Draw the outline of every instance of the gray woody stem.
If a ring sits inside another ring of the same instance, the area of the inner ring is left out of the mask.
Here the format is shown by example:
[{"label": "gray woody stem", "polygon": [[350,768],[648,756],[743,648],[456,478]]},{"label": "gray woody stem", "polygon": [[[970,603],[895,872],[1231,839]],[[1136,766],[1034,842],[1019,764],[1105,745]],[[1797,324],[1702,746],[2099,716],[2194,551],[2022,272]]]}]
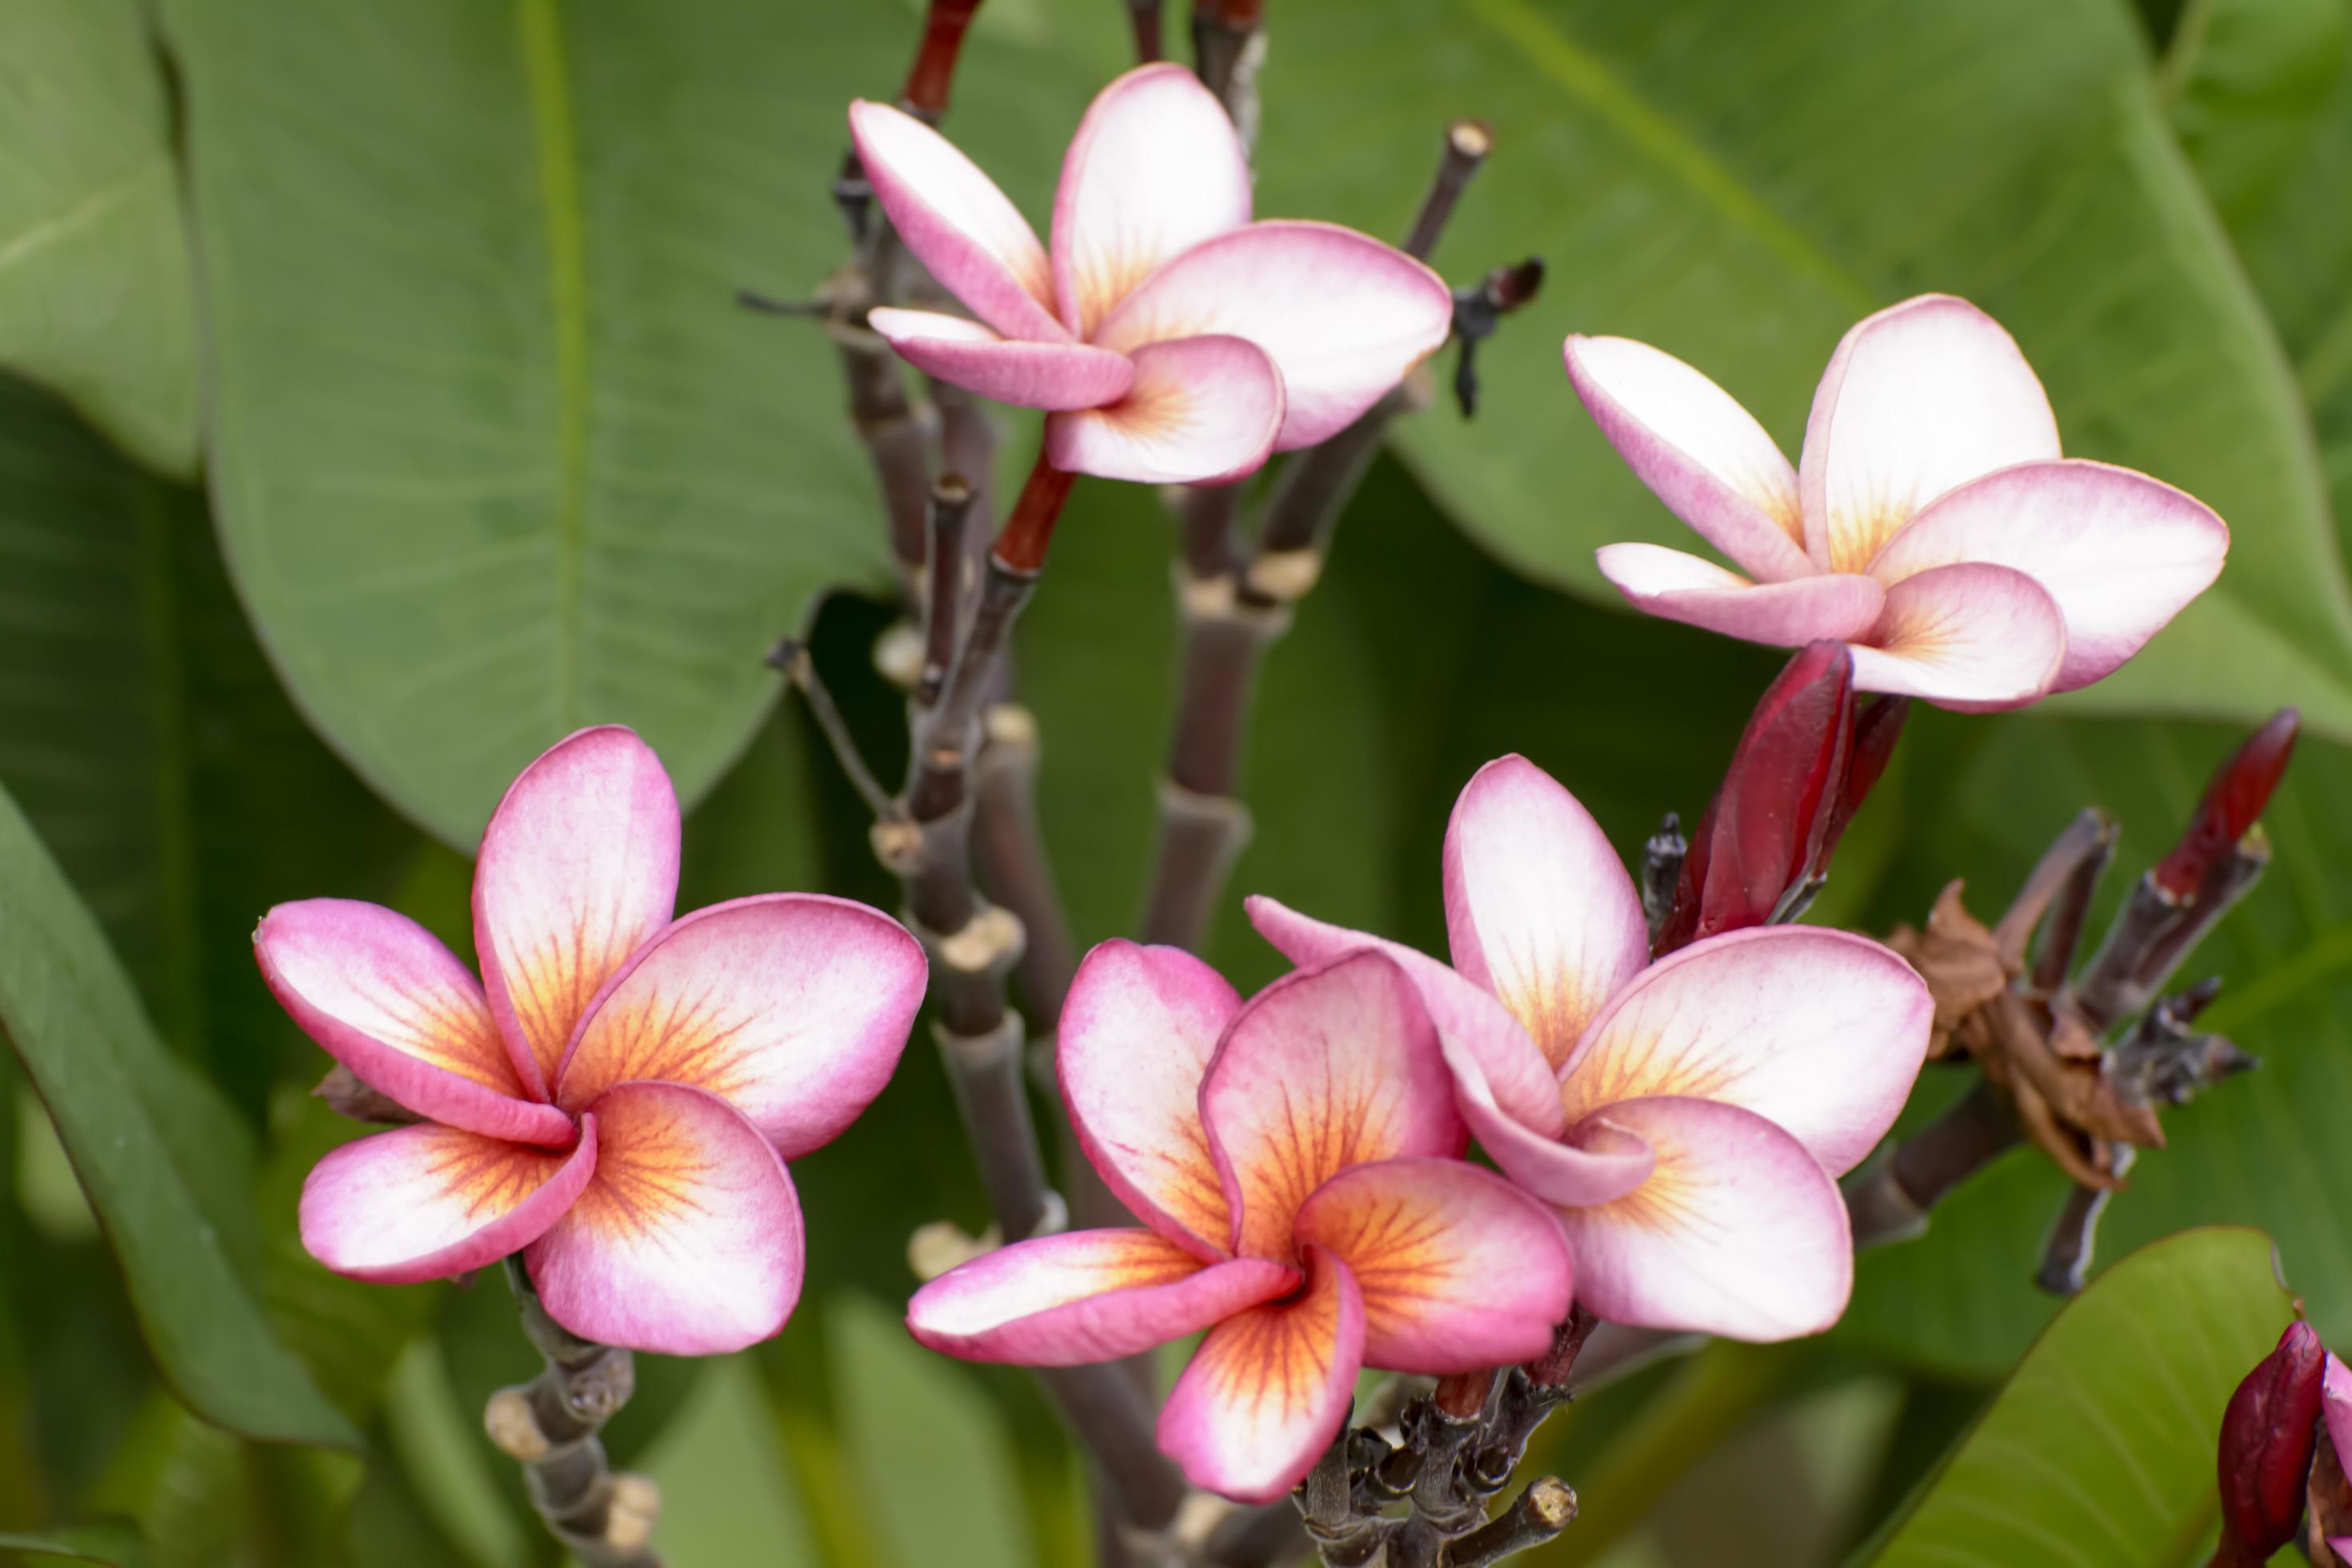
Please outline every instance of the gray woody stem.
[{"label": "gray woody stem", "polygon": [[550,1318],[518,1257],[509,1257],[505,1268],[520,1310],[523,1331],[545,1359],[542,1372],[530,1383],[497,1390],[485,1407],[485,1426],[495,1445],[523,1465],[531,1502],[552,1535],[589,1568],[662,1568],[662,1560],[648,1544],[659,1507],[658,1491],[649,1478],[610,1470],[598,1434],[634,1392],[633,1352],[578,1339]]},{"label": "gray woody stem", "polygon": [[[1198,950],[1233,868],[1251,834],[1251,814],[1238,795],[1241,748],[1264,652],[1288,630],[1293,606],[1317,581],[1334,522],[1364,476],[1393,416],[1418,405],[1410,384],[1396,389],[1345,429],[1289,460],[1265,505],[1255,550],[1245,566],[1238,563],[1234,527],[1238,497],[1232,488],[1185,490],[1178,505],[1182,547],[1175,584],[1180,626],[1179,690],[1165,772],[1159,786],[1158,833],[1140,928],[1145,940]],[[1491,142],[1485,127],[1465,120],[1449,128],[1440,165],[1404,248],[1425,261]]]},{"label": "gray woody stem", "polygon": [[[1036,576],[991,564],[968,589],[961,562],[934,561],[934,548],[988,537],[985,489],[933,488],[930,449],[936,437],[949,472],[986,475],[994,437],[971,398],[933,384],[928,410],[912,403],[895,355],[866,322],[868,310],[903,299],[915,267],[877,208],[853,156],[835,188],[851,231],[852,256],[824,289],[821,302],[843,363],[853,425],[877,474],[903,595],[955,650],[910,704],[911,772],[902,798],[877,802],[876,854],[901,881],[908,921],[930,958],[934,1029],[1001,1236],[1013,1240],[1060,1224],[1060,1203],[1048,1189],[1023,1072],[1023,1019],[1007,1004],[1007,977],[1024,952],[1024,915],[1051,935],[1047,952],[1067,954],[1050,876],[1034,827],[1034,727],[1031,722],[1001,769],[983,760],[982,741],[1021,729],[1000,706],[1005,637]],[[1043,1371],[1039,1377],[1092,1456],[1126,1520],[1149,1531],[1165,1527],[1183,1496],[1181,1482],[1153,1444],[1150,1409],[1116,1368],[1080,1367]],[[932,0],[920,48],[901,95],[901,106],[935,123],[944,111],[961,37],[979,0]],[[864,773],[804,655],[786,661],[856,780]],[[991,904],[974,883],[975,847],[1019,913]],[[1050,971],[1034,974],[1050,1013],[1067,980]],[[941,590],[977,599],[968,607],[938,604]]]}]

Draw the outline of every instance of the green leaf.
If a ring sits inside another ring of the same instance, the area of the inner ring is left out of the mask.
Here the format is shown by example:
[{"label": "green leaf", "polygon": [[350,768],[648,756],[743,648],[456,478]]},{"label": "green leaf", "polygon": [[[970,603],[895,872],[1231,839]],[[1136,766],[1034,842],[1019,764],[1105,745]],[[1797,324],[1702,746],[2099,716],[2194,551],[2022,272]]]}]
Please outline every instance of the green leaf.
[{"label": "green leaf", "polygon": [[2176,1236],[2126,1258],[2059,1316],[1910,1513],[1869,1561],[1885,1568],[1914,1564],[2030,1568],[2109,1562],[2158,1568],[2199,1562],[2219,1509],[2212,1466],[2221,1417],[2231,1393],[2293,1318],[2291,1300],[2273,1276],[2270,1240],[2257,1231],[2219,1227]]},{"label": "green leaf", "polygon": [[[2352,1339],[2352,1240],[2336,1221],[2337,1197],[2352,1181],[2352,1146],[2341,1135],[2339,1109],[2352,1099],[2352,900],[2337,869],[2352,856],[2352,828],[2338,806],[2352,785],[2352,751],[2306,737],[2263,821],[2274,855],[2265,879],[2200,945],[2182,973],[2183,983],[2210,973],[2225,978],[2223,996],[2202,1019],[2262,1058],[2263,1066],[2164,1116],[2168,1148],[2144,1152],[2100,1225],[2099,1255],[2107,1258],[2187,1226],[2255,1224],[2275,1237],[2290,1277],[2309,1300],[2315,1323],[2330,1340]],[[2210,727],[1936,717],[1904,742],[1915,753],[1901,802],[1909,846],[1867,922],[1874,930],[1922,916],[1944,879],[1965,875],[1975,913],[1993,918],[2033,859],[2079,806],[2096,803],[2118,816],[2124,833],[2102,910],[2161,852],[2187,820],[2210,770],[2241,736]],[[2013,1362],[2056,1305],[2030,1281],[2067,1184],[2038,1152],[2020,1148],[1970,1179],[1937,1208],[1924,1237],[1863,1254],[1854,1300],[1839,1333],[1853,1342],[1959,1373],[1991,1376]],[[1929,1070],[1914,1111],[1927,1112],[1967,1075]],[[1969,737],[1965,756],[1948,744],[1956,732]]]},{"label": "green leaf", "polygon": [[2144,43],[2112,0],[1830,1],[1797,9],[1703,0],[1632,7],[1600,0],[1454,0],[1445,6],[1307,0],[1283,10],[1265,72],[1260,210],[1338,218],[1384,234],[1403,228],[1446,118],[1474,112],[1494,123],[1497,152],[1461,206],[1439,259],[1457,278],[1535,252],[1553,268],[1545,293],[1481,354],[1487,387],[1478,419],[1418,418],[1398,438],[1443,504],[1482,543],[1538,579],[1601,595],[1592,548],[1633,538],[1692,547],[1694,538],[1630,477],[1579,408],[1561,374],[1557,346],[1567,331],[1622,333],[1658,343],[1715,376],[1793,449],[1815,382],[1841,331],[1868,310],[1927,289],[1967,294],[2009,325],[2048,384],[2072,453],[2146,468],[2201,496],[2234,523],[2233,560],[2219,584],[2120,675],[2068,701],[2072,706],[2248,717],[2289,700],[2334,734],[2352,736],[2352,609],[2294,378],[2149,93]]},{"label": "green leaf", "polygon": [[192,279],[163,79],[137,0],[17,0],[0,12],[0,144],[10,151],[0,165],[0,362],[59,390],[131,454],[165,471],[186,475],[196,466],[198,409]]},{"label": "green leaf", "polygon": [[792,1486],[757,1369],[747,1356],[731,1356],[712,1361],[684,1409],[638,1463],[661,1489],[662,1510],[656,1542],[668,1560],[716,1568],[751,1568],[765,1563],[819,1563],[803,1501]]},{"label": "green leaf", "polygon": [[2199,25],[2184,29],[2167,62],[2166,78],[2175,85],[2172,117],[2284,341],[2316,426],[2340,535],[2352,539],[2352,214],[2342,195],[2352,180],[2352,6],[2344,0],[2206,0],[2190,13]]},{"label": "green leaf", "polygon": [[165,1376],[191,1407],[230,1430],[278,1440],[347,1445],[356,1436],[274,1339],[235,1262],[236,1240],[224,1227],[251,1217],[251,1150],[241,1123],[213,1088],[169,1055],[141,1011],[132,985],[90,916],[7,794],[0,791],[0,1023],[47,1107],[115,1251],[150,1347]]},{"label": "green leaf", "polygon": [[[778,687],[761,658],[830,584],[879,582],[884,547],[875,484],[845,422],[832,353],[818,327],[749,316],[733,302],[739,287],[804,291],[839,262],[846,246],[829,195],[852,91],[887,92],[905,67],[915,20],[896,5],[844,6],[815,33],[796,11],[706,0],[647,6],[619,0],[424,0],[388,10],[370,0],[167,0],[162,9],[187,79],[196,226],[216,357],[215,492],[232,573],[296,699],[372,784],[451,844],[468,847],[513,773],[571,728],[612,720],[639,727],[689,800],[701,795],[752,735]],[[959,103],[987,162],[996,148],[1048,146],[1076,117],[1079,98],[1025,56],[976,43]]]},{"label": "green leaf", "polygon": [[310,732],[279,688],[235,605],[198,495],[146,475],[115,454],[55,400],[0,377],[0,632],[12,654],[0,690],[0,775],[100,918],[167,1039],[182,1056],[203,1064],[257,1120],[272,1080],[283,1068],[315,1076],[327,1063],[259,984],[249,948],[253,922],[274,902],[321,894],[382,898],[420,840]]},{"label": "green leaf", "polygon": [[88,1525],[58,1528],[35,1535],[0,1532],[0,1553],[16,1553],[27,1558],[60,1558],[105,1564],[111,1568],[145,1568],[149,1560],[145,1544],[134,1528],[118,1525]]}]

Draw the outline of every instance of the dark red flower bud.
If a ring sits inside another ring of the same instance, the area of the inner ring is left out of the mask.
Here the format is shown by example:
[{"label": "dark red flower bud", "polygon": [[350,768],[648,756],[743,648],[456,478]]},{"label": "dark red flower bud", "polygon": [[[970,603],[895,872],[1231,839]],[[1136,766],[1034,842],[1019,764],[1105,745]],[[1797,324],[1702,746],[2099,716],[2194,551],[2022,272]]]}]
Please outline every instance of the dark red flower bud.
[{"label": "dark red flower bud", "polygon": [[1857,711],[1843,792],[1817,856],[1813,869],[1822,870],[1843,831],[1885,772],[1902,732],[1911,704],[1910,697],[1885,696]]},{"label": "dark red flower bud", "polygon": [[2230,853],[2252,829],[2277,785],[2291,757],[2300,726],[2297,710],[2288,707],[2276,713],[2220,766],[2213,776],[2192,821],[2178,845],[2152,872],[2158,887],[2178,900],[2195,894],[2211,868]]},{"label": "dark red flower bud", "polygon": [[2225,1410],[2219,1444],[2218,1472],[2223,1524],[2223,1547],[2216,1561],[2260,1563],[2294,1539],[2304,1515],[2306,1488],[2315,1450],[2326,1354],[2315,1331],[2299,1321],[2287,1328],[2275,1349],[2242,1381]]},{"label": "dark red flower bud", "polygon": [[1660,955],[1702,937],[1766,923],[1786,893],[1815,874],[1845,816],[1855,723],[1851,656],[1842,644],[1823,641],[1801,649],[1764,693],[1741,737],[1726,774],[1692,841],[1669,918],[1654,947]]}]

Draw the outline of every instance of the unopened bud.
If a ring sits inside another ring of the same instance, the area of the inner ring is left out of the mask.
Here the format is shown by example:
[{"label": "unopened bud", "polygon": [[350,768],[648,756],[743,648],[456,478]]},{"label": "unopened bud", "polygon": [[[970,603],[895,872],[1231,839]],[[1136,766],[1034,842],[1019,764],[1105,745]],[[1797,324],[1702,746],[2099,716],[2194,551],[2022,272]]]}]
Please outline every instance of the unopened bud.
[{"label": "unopened bud", "polygon": [[2286,707],[2272,717],[2216,770],[2192,821],[2177,846],[2152,872],[2158,887],[2177,900],[2196,894],[2210,868],[2231,852],[2252,830],[2280,781],[2292,754],[2299,729],[2298,710]]},{"label": "unopened bud", "polygon": [[2223,1561],[2262,1563],[2294,1539],[2302,1521],[2317,1437],[2326,1353],[2314,1330],[2299,1321],[2287,1328],[2276,1347],[2241,1383],[2225,1410],[2219,1446],[2218,1472],[2223,1524]]}]

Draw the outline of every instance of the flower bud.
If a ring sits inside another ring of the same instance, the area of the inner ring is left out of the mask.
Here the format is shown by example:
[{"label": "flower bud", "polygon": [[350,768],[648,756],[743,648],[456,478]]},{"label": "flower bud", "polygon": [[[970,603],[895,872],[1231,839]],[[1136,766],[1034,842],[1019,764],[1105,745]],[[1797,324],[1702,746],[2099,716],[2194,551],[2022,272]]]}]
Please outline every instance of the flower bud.
[{"label": "flower bud", "polygon": [[2223,1550],[2216,1560],[2260,1563],[2294,1539],[2302,1521],[2315,1447],[2326,1354],[2315,1331],[2299,1321],[2287,1328],[2275,1349],[2242,1380],[2226,1407],[2219,1445],[2218,1471],[2223,1523]]},{"label": "flower bud", "polygon": [[1766,923],[1788,895],[1819,874],[1859,795],[1875,782],[1900,724],[1899,709],[1880,719],[1885,702],[1872,708],[1872,753],[1859,775],[1855,769],[1857,731],[1851,656],[1842,643],[1822,641],[1801,649],[1762,696],[1738,743],[1725,778],[1691,842],[1670,915],[1654,948],[1660,955],[1700,938]]},{"label": "flower bud", "polygon": [[2197,893],[2210,869],[2229,854],[2252,829],[2277,785],[2291,757],[2299,729],[2298,710],[2288,707],[2278,711],[2221,765],[2210,781],[2195,816],[2178,845],[2152,873],[2158,888],[2179,901]]}]

